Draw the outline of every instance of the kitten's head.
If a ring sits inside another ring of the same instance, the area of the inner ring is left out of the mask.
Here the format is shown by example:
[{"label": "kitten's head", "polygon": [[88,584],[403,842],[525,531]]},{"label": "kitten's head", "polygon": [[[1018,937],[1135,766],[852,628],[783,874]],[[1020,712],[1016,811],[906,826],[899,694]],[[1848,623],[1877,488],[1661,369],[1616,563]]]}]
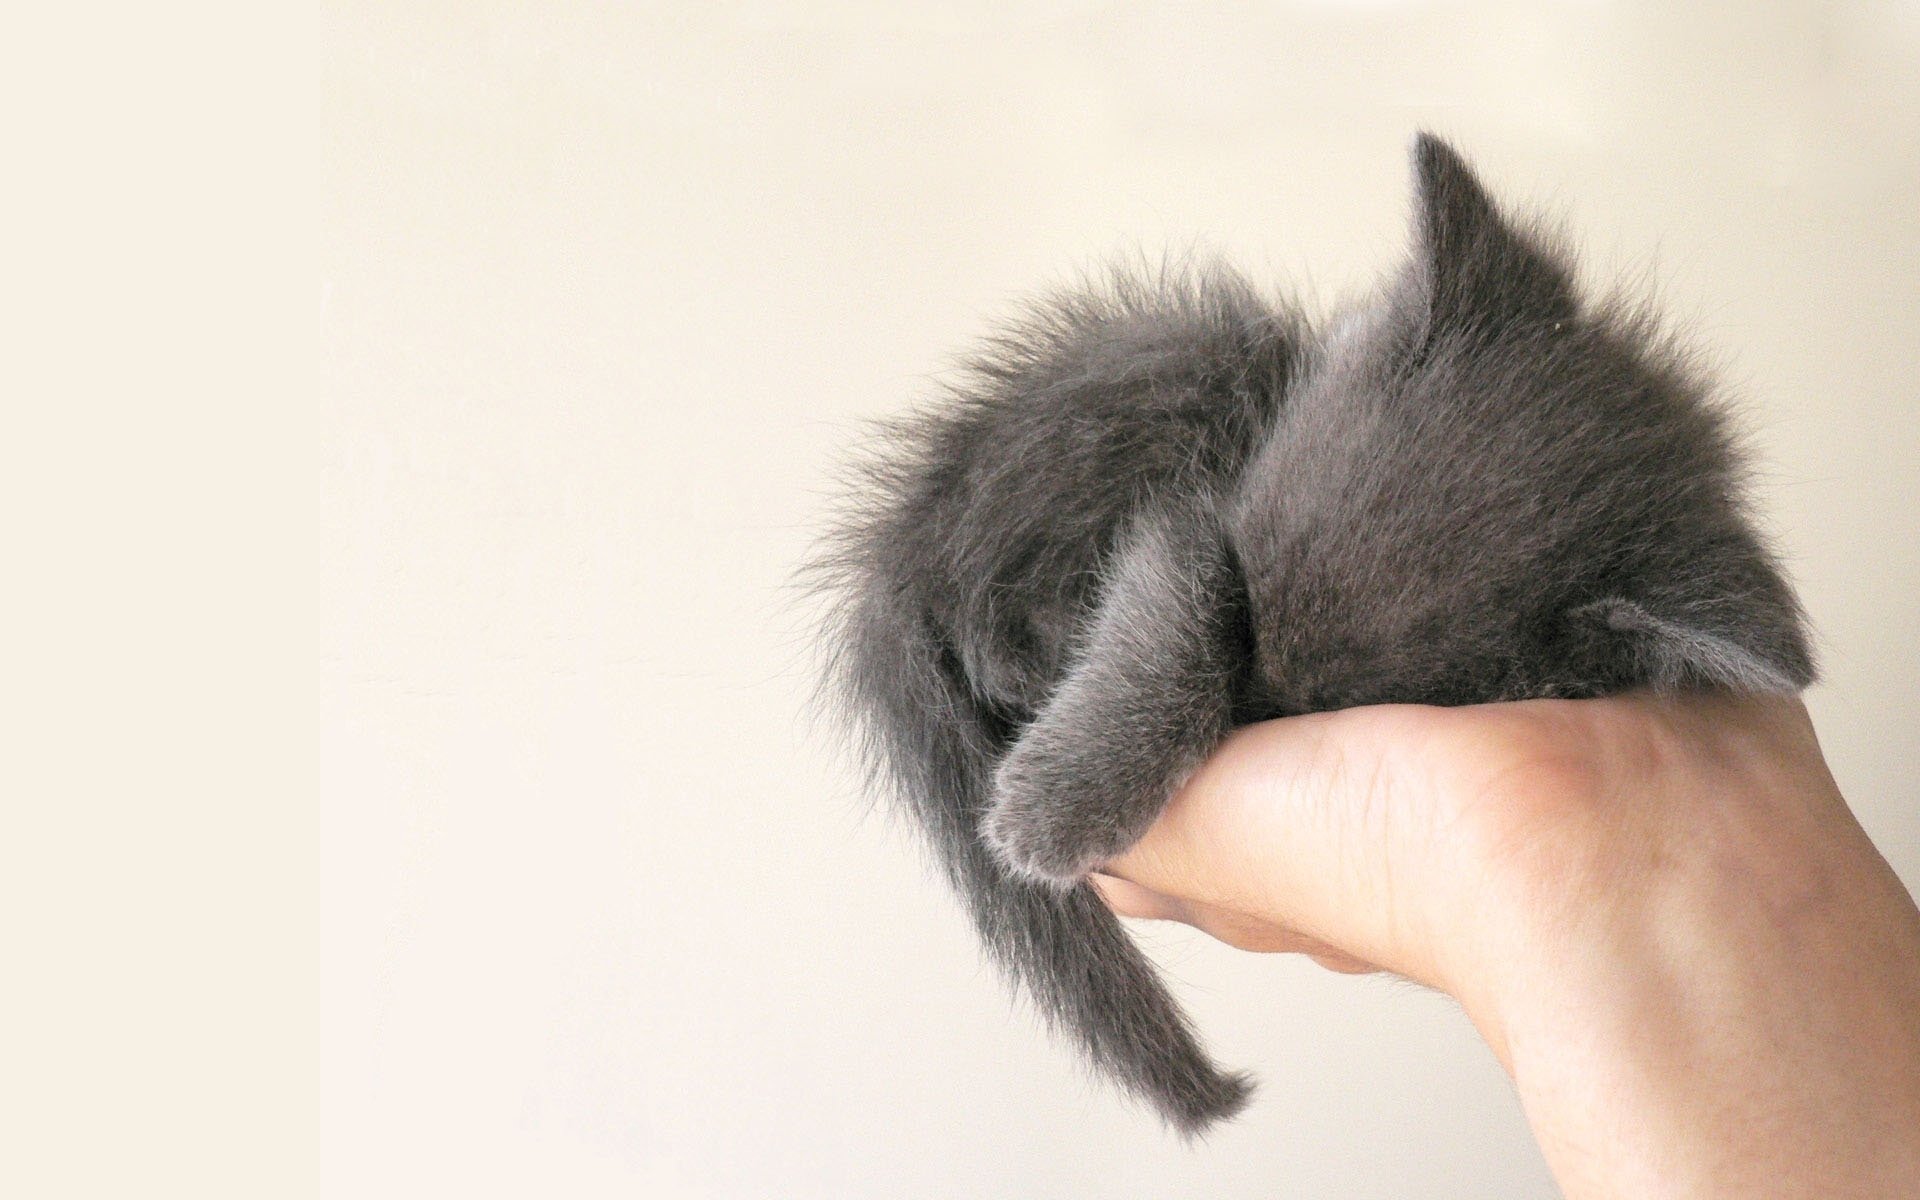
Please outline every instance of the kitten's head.
[{"label": "kitten's head", "polygon": [[1275,711],[1290,712],[1394,700],[1461,703],[1540,695],[1588,695],[1642,685],[1787,690],[1806,684],[1813,674],[1793,597],[1742,514],[1738,458],[1706,385],[1637,309],[1582,303],[1566,257],[1543,233],[1501,214],[1458,153],[1424,133],[1415,144],[1416,207],[1412,255],[1387,289],[1334,324],[1294,388],[1235,505],[1234,520],[1253,607],[1260,674]]}]

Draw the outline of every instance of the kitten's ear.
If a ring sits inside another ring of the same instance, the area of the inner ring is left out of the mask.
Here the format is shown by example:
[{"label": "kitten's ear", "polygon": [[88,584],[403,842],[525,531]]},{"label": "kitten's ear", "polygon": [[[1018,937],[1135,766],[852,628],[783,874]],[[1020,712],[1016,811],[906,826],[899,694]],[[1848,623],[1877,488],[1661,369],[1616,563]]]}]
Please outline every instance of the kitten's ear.
[{"label": "kitten's ear", "polygon": [[1790,613],[1784,632],[1755,629],[1746,641],[1780,643],[1766,652],[1706,626],[1660,616],[1638,602],[1622,597],[1611,597],[1577,607],[1569,613],[1570,620],[1590,634],[1606,639],[1610,652],[1626,656],[1630,678],[1660,688],[1704,686],[1749,692],[1796,692],[1812,681],[1812,667]]},{"label": "kitten's ear", "polygon": [[1526,234],[1518,230],[1501,214],[1469,166],[1450,145],[1430,133],[1419,133],[1413,151],[1416,191],[1414,273],[1432,332],[1468,327],[1499,328],[1518,322],[1553,322],[1573,317],[1577,304],[1568,272]]}]

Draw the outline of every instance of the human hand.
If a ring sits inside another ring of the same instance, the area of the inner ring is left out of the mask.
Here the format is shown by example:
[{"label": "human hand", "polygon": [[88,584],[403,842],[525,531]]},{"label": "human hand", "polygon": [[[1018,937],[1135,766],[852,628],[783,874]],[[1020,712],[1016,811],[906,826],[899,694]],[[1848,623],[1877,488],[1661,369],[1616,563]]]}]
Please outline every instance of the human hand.
[{"label": "human hand", "polygon": [[1488,855],[1503,857],[1524,847],[1547,850],[1544,839],[1582,814],[1594,815],[1614,781],[1605,778],[1624,718],[1646,699],[1581,702],[1528,702],[1459,708],[1379,706],[1267,722],[1237,730],[1190,779],[1146,837],[1092,879],[1111,907],[1124,916],[1183,921],[1243,950],[1305,953],[1332,969],[1355,973],[1388,970],[1450,992],[1468,980],[1450,981],[1446,959],[1473,931],[1449,926],[1481,912]]},{"label": "human hand", "polygon": [[1830,777],[1803,706],[1792,698],[1631,696],[1591,701],[1542,701],[1453,709],[1389,706],[1273,721],[1236,732],[1186,785],[1147,836],[1094,881],[1122,915],[1183,920],[1243,949],[1304,952],[1337,971],[1391,970],[1455,995],[1514,1078],[1536,1134],[1567,1195],[1893,1195],[1920,1175],[1920,912],[1853,819]]}]

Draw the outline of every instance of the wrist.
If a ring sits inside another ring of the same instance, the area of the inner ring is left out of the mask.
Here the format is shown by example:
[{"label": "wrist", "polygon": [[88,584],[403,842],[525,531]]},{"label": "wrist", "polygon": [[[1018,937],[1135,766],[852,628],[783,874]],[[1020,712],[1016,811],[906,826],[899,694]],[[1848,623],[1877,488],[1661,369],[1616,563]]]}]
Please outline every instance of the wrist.
[{"label": "wrist", "polygon": [[1513,1078],[1541,1145],[1568,1195],[1793,1194],[1814,1175],[1877,1170],[1875,1153],[1916,1154],[1910,1130],[1920,1128],[1920,1041],[1910,1016],[1920,1005],[1920,915],[1844,808],[1797,703],[1782,701],[1637,700],[1584,703],[1532,715],[1555,726],[1545,740],[1578,749],[1533,771],[1522,753],[1466,791],[1455,821],[1462,879],[1445,980]]}]

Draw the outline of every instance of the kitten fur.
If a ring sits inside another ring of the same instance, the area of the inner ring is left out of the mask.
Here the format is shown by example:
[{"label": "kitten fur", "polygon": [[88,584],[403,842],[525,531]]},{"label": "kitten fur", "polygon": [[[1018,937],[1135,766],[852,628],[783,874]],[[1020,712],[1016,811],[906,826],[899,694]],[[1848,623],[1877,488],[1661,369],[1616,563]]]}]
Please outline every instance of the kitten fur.
[{"label": "kitten fur", "polygon": [[991,956],[1099,1069],[1189,1135],[1241,1109],[1251,1083],[1215,1065],[1150,965],[1085,881],[1087,872],[1131,846],[1229,729],[1248,721],[1383,702],[1455,705],[1534,697],[1592,697],[1632,688],[1796,691],[1814,678],[1798,603],[1743,513],[1739,457],[1705,384],[1641,313],[1581,302],[1562,253],[1537,231],[1502,214],[1455,150],[1425,133],[1414,141],[1415,215],[1411,257],[1387,286],[1319,331],[1221,266],[1114,276],[1102,285],[1045,297],[983,347],[944,405],[890,428],[812,570],[834,595],[828,679],[874,771],[922,825]]}]

